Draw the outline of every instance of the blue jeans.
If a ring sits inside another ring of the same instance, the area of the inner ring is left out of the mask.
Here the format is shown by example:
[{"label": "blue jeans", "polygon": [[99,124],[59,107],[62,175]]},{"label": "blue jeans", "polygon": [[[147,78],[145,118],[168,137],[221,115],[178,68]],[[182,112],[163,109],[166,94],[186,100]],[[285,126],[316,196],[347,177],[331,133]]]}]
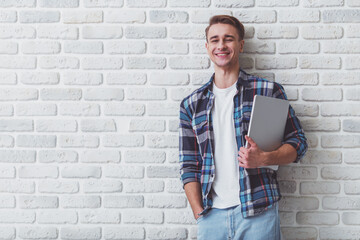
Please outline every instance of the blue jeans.
[{"label": "blue jeans", "polygon": [[278,203],[275,203],[274,206],[261,214],[253,217],[243,218],[241,211],[241,207],[237,206],[225,209],[212,209],[206,214],[197,219],[198,231],[198,240],[280,240],[280,224],[278,210]]}]

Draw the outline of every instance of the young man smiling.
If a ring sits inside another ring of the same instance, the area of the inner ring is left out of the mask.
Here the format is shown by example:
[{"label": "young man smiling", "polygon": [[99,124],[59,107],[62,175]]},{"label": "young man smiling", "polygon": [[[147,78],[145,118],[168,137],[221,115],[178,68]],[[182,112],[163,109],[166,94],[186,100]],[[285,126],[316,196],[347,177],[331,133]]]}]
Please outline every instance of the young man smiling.
[{"label": "young man smiling", "polygon": [[[280,240],[280,229],[278,211],[278,202],[281,197],[275,171],[265,167],[271,165],[280,165],[296,162],[304,155],[307,149],[306,138],[293,109],[290,107],[286,124],[283,145],[273,152],[263,152],[247,134],[253,99],[255,94],[278,98],[287,99],[282,85],[245,73],[241,68],[239,61],[239,56],[244,46],[244,27],[235,17],[224,15],[212,17],[206,30],[206,49],[211,60],[214,64],[215,72],[208,83],[195,91],[181,102],[180,109],[180,135],[179,154],[181,166],[181,176],[184,186],[185,192],[198,225],[198,239],[214,240],[231,239]],[[249,144],[248,149],[244,147],[247,140]]]}]

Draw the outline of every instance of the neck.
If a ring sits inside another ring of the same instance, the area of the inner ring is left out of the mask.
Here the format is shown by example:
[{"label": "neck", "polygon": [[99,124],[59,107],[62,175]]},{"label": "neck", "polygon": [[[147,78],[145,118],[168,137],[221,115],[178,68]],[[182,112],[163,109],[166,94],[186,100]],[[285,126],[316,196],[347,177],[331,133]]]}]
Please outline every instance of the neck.
[{"label": "neck", "polygon": [[227,88],[233,85],[238,79],[240,69],[240,65],[235,68],[228,69],[224,68],[219,68],[215,66],[215,72],[214,81],[215,85],[219,88]]}]

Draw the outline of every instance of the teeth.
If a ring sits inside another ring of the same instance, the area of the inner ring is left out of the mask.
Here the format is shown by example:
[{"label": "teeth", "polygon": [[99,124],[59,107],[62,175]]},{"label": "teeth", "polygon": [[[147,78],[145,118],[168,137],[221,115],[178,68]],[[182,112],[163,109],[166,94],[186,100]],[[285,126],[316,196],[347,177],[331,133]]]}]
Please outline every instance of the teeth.
[{"label": "teeth", "polygon": [[226,54],[216,54],[219,56],[224,56],[228,54]]}]

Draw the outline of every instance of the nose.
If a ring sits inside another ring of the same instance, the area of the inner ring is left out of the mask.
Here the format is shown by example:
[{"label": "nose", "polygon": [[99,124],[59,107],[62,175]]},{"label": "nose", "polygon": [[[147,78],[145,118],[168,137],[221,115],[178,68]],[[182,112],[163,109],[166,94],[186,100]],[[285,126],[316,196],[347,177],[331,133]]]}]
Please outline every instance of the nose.
[{"label": "nose", "polygon": [[226,48],[226,45],[225,45],[223,40],[219,40],[218,43],[217,47],[219,50],[222,49]]}]

